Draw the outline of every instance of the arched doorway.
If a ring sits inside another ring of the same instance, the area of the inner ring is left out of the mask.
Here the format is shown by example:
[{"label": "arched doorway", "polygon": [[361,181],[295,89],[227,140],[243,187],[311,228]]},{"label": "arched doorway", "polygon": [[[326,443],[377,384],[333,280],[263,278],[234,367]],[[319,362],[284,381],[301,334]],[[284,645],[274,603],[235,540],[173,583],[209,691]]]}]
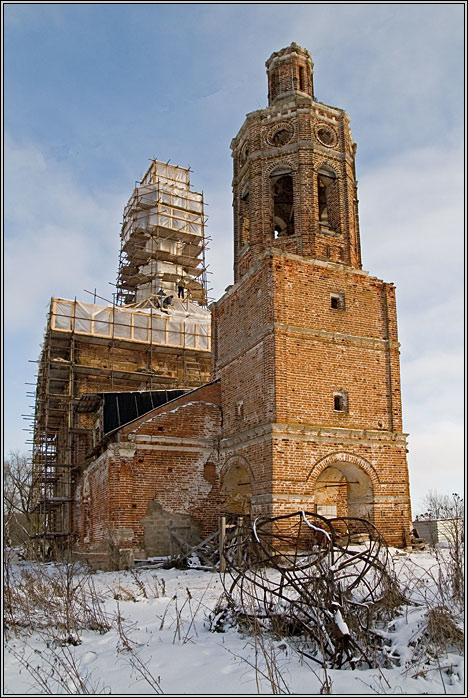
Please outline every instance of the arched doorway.
[{"label": "arched doorway", "polygon": [[374,487],[370,476],[359,464],[351,462],[338,460],[326,464],[316,479],[313,485],[313,491],[317,513],[332,518],[338,516],[347,516],[367,519],[373,522],[374,516]]},{"label": "arched doorway", "polygon": [[241,456],[232,456],[225,463],[221,473],[221,494],[224,499],[224,512],[228,514],[236,514],[246,516],[250,515],[252,491],[252,475],[250,466],[247,460]]}]

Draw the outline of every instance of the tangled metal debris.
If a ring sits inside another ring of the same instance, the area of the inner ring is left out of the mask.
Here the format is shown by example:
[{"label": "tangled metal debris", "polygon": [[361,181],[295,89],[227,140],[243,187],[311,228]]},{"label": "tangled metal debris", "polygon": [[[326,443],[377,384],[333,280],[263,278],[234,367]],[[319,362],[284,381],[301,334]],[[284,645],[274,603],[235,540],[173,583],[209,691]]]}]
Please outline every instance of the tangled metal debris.
[{"label": "tangled metal debris", "polygon": [[369,666],[374,666],[370,638],[373,634],[372,626],[381,611],[390,603],[399,604],[396,582],[388,570],[388,548],[375,526],[366,519],[343,517],[328,519],[315,513],[301,512],[257,520],[251,525],[243,518],[223,544],[224,567],[223,582],[227,602],[225,611],[252,630],[272,632],[279,636],[291,636],[300,640],[302,654],[327,667],[339,668],[347,664],[353,668],[363,662]]}]

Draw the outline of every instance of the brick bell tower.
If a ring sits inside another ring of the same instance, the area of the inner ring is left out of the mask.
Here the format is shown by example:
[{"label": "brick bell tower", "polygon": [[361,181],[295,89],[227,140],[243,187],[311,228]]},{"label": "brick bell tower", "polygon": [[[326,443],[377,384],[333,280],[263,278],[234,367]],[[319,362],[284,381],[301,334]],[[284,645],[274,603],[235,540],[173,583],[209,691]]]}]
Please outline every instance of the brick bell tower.
[{"label": "brick bell tower", "polygon": [[250,113],[233,141],[234,283],[212,308],[214,376],[221,379],[223,431],[220,447],[220,476],[226,511],[272,516],[304,509],[328,516],[356,516],[369,518],[393,545],[407,544],[411,519],[405,435],[402,431],[398,343],[394,286],[371,276],[361,268],[355,152],[346,112],[314,100],[313,65],[309,52],[294,43],[271,56],[266,63],[268,78],[268,108]]}]

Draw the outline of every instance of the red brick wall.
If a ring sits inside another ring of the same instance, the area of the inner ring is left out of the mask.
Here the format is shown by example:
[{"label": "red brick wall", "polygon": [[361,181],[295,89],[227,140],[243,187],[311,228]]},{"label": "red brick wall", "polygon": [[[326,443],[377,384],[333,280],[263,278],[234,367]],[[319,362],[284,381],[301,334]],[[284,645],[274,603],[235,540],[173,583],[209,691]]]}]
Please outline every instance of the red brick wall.
[{"label": "red brick wall", "polygon": [[[202,536],[216,528],[220,504],[217,449],[221,422],[219,403],[220,397],[219,383],[210,383],[154,410],[119,430],[118,442],[110,442],[103,454],[87,468],[88,476],[83,475],[76,490],[74,527],[81,551],[106,551],[106,540],[111,530],[120,547],[132,548],[143,555],[144,531],[142,521],[148,512],[148,503],[154,501],[170,512],[188,514],[201,524]],[[87,505],[90,512],[88,519],[90,527],[89,540],[85,542],[84,511]],[[88,477],[90,493],[86,502],[84,477]]]},{"label": "red brick wall", "polygon": [[[401,430],[401,402],[399,372],[399,349],[397,333],[394,287],[361,272],[354,272],[345,267],[335,267],[298,259],[276,257],[272,282],[275,290],[275,321],[277,325],[275,340],[275,363],[277,380],[276,399],[277,421],[333,425],[347,428],[386,429]],[[333,391],[345,390],[348,394],[349,410],[343,413],[334,411]],[[344,293],[344,309],[331,308],[331,294]]]},{"label": "red brick wall", "polygon": [[[238,284],[231,288],[213,308],[213,326],[219,339],[214,356],[215,374],[221,381],[224,423],[220,457],[223,463],[236,454],[244,456],[253,471],[252,510],[253,515],[275,514],[315,507],[314,474],[326,456],[330,466],[336,462],[349,479],[355,466],[369,472],[372,500],[371,517],[391,542],[400,545],[405,543],[403,532],[409,528],[410,512],[405,436],[401,432],[401,410],[398,345],[394,287],[358,270],[267,251]],[[348,410],[340,413],[334,409],[333,392],[344,389],[348,395]],[[330,296],[337,293],[344,294],[344,310],[331,308]],[[239,415],[235,410],[242,399],[244,411]]]}]

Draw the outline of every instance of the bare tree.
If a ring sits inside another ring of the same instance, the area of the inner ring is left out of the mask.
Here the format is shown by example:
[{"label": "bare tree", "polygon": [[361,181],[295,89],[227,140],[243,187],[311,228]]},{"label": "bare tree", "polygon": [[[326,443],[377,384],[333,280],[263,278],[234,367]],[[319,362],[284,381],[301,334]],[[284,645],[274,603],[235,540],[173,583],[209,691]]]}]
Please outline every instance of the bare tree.
[{"label": "bare tree", "polygon": [[448,545],[448,552],[449,582],[454,600],[462,602],[464,591],[464,498],[455,492],[450,495],[429,491],[422,501],[424,513],[416,517],[422,520],[443,522],[442,528],[444,537]]},{"label": "bare tree", "polygon": [[432,520],[462,519],[464,514],[464,499],[456,493],[448,494],[444,494],[430,490],[422,499],[421,507],[424,512],[420,514],[420,518]]},{"label": "bare tree", "polygon": [[4,461],[3,486],[4,486],[3,495],[4,539],[5,544],[9,546],[22,546],[27,554],[30,549],[30,537],[33,532],[34,520],[32,511],[33,503],[33,481],[31,461],[28,455],[16,451],[10,453],[9,457]]}]

